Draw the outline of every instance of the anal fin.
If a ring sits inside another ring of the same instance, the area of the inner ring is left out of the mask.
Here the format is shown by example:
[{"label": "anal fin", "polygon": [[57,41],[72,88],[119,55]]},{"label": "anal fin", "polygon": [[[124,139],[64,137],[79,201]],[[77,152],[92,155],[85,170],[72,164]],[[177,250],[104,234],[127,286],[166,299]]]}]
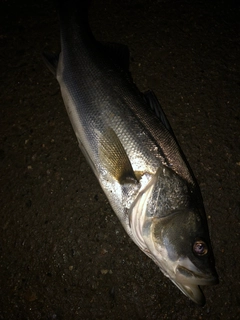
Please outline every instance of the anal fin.
[{"label": "anal fin", "polygon": [[44,52],[42,53],[43,59],[46,65],[53,74],[55,77],[56,75],[56,71],[58,63],[59,58],[59,54]]}]

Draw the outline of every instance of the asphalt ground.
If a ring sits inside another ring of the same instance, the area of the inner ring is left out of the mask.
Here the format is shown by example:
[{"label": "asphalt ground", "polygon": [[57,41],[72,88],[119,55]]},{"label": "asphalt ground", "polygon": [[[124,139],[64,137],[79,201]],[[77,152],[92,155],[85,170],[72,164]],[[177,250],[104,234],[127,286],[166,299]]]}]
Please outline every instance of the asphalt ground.
[{"label": "asphalt ground", "polygon": [[203,288],[207,303],[203,308],[197,306],[182,294],[137,247],[125,233],[79,149],[62,101],[58,84],[43,62],[41,56],[42,50],[59,51],[59,30],[57,14],[51,1],[24,1],[10,0],[0,2],[0,193],[0,319],[124,319],[240,319],[240,277],[239,256],[240,199],[239,195],[240,177],[240,18],[238,1],[169,0],[163,1],[124,0],[120,1],[102,0],[94,1],[90,11],[90,22],[95,35],[99,40],[127,44],[131,52],[131,71],[134,80],[141,90],[152,89],[156,94],[200,185],[206,210],[220,284]]}]

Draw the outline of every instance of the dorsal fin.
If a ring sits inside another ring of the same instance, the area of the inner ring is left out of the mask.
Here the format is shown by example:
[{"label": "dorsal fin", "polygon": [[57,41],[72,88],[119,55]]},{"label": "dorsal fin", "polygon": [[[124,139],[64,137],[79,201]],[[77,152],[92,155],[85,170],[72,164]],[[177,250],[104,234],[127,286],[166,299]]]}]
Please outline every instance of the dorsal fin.
[{"label": "dorsal fin", "polygon": [[156,96],[153,91],[149,90],[143,93],[145,101],[147,102],[151,109],[154,113],[161,121],[167,130],[173,135],[173,131],[170,125],[162,108]]}]

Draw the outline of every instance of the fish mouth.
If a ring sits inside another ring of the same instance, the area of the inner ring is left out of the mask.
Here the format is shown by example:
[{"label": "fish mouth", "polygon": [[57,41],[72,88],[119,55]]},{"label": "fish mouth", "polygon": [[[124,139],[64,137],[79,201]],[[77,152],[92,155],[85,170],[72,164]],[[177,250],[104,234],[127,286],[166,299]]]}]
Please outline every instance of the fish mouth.
[{"label": "fish mouth", "polygon": [[203,274],[199,272],[194,272],[184,267],[179,265],[176,270],[176,276],[174,280],[173,281],[176,286],[189,298],[197,304],[201,306],[205,305],[205,298],[203,293],[200,287],[199,286],[209,285],[213,285],[218,283],[218,279],[217,274],[207,274],[205,273]]}]

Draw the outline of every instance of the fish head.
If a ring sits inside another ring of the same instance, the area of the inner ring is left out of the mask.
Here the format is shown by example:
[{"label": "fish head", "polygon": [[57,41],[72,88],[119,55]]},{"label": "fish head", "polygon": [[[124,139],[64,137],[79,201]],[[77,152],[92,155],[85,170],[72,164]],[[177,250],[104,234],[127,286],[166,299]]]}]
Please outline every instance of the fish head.
[{"label": "fish head", "polygon": [[139,215],[138,235],[140,235],[141,244],[144,252],[158,265],[163,273],[187,296],[196,303],[204,306],[205,298],[199,286],[216,284],[218,279],[214,264],[214,259],[208,229],[207,221],[203,207],[195,198],[194,192],[187,182],[169,169],[165,168],[158,172],[149,185],[146,194],[148,193],[148,198],[145,202],[145,207]]},{"label": "fish head", "polygon": [[204,296],[199,286],[202,285],[209,285],[217,283],[217,275],[215,270],[212,250],[210,240],[208,235],[208,231],[205,226],[205,221],[202,221],[201,215],[191,210],[173,212],[169,217],[154,219],[152,223],[149,237],[145,237],[145,242],[162,270],[184,294],[199,305],[203,305],[205,301]]}]

